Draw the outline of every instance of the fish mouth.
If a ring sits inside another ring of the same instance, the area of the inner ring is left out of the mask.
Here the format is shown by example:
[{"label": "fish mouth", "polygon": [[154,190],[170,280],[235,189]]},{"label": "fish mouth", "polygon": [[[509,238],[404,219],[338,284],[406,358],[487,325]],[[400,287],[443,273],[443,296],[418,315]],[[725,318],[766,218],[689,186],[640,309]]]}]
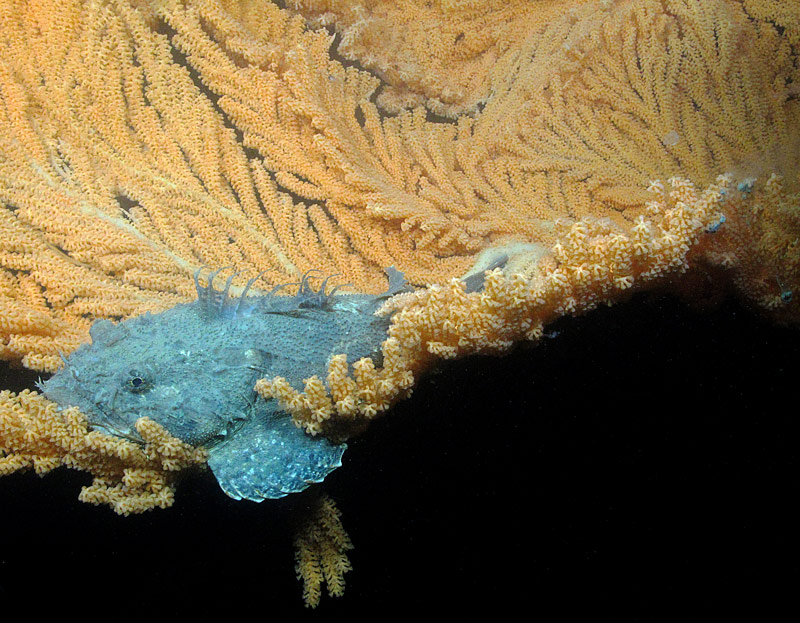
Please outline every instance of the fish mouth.
[{"label": "fish mouth", "polygon": [[[141,444],[143,440],[123,415],[103,407],[83,384],[77,374],[70,368],[65,368],[60,371],[44,382],[40,386],[44,396],[58,405],[57,409],[61,411],[71,407],[76,407],[87,416],[87,420],[91,429],[103,432]],[[119,389],[113,388],[111,396],[112,407]],[[72,381],[68,386],[67,381]]]}]

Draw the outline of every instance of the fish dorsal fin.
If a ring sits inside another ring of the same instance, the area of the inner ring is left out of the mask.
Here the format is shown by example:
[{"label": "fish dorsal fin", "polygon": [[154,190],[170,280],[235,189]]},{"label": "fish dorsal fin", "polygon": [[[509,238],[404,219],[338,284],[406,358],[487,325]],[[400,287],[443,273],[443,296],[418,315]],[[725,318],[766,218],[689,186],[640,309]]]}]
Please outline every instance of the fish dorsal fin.
[{"label": "fish dorsal fin", "polygon": [[378,297],[382,298],[388,298],[397,294],[408,288],[408,284],[403,273],[393,266],[384,269],[388,279],[388,289]]},{"label": "fish dorsal fin", "polygon": [[482,291],[484,285],[486,272],[499,268],[503,268],[506,264],[508,260],[508,256],[504,254],[479,272],[463,278],[462,280],[465,284],[467,293]]}]

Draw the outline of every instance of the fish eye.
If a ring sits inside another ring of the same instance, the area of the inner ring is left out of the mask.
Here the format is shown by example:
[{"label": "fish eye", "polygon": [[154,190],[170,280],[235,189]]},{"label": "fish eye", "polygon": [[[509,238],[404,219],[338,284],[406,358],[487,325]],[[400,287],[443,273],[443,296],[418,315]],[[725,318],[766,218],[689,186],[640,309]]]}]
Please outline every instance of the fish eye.
[{"label": "fish eye", "polygon": [[138,368],[134,368],[129,370],[128,374],[124,381],[124,388],[134,393],[141,393],[149,390],[152,386],[152,382],[149,375],[144,371]]}]

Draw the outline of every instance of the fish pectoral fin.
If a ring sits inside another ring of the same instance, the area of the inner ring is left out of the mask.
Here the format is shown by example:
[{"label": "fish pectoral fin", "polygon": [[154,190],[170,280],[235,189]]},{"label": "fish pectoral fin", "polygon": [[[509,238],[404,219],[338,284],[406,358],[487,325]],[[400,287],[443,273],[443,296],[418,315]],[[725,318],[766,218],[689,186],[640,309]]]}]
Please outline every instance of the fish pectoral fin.
[{"label": "fish pectoral fin", "polygon": [[259,502],[265,499],[275,499],[304,490],[311,484],[320,482],[331,472],[342,464],[341,460],[347,444],[334,444],[322,437],[311,437],[295,426],[287,413],[282,412],[265,415],[260,411],[228,439],[210,450],[208,464],[224,492],[234,499],[246,499]]}]

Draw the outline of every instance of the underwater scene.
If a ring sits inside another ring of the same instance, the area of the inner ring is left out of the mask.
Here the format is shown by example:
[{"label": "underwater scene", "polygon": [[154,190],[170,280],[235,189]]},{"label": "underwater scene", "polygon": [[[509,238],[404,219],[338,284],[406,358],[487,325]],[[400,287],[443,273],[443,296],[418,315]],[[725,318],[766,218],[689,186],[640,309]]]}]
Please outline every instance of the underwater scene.
[{"label": "underwater scene", "polygon": [[0,0],[0,519],[0,605],[93,611],[236,616],[254,611],[312,617],[332,613],[514,613],[524,608],[544,620],[713,620],[754,608],[767,621],[790,604],[798,578],[796,401],[800,260],[800,0],[286,0]]}]

